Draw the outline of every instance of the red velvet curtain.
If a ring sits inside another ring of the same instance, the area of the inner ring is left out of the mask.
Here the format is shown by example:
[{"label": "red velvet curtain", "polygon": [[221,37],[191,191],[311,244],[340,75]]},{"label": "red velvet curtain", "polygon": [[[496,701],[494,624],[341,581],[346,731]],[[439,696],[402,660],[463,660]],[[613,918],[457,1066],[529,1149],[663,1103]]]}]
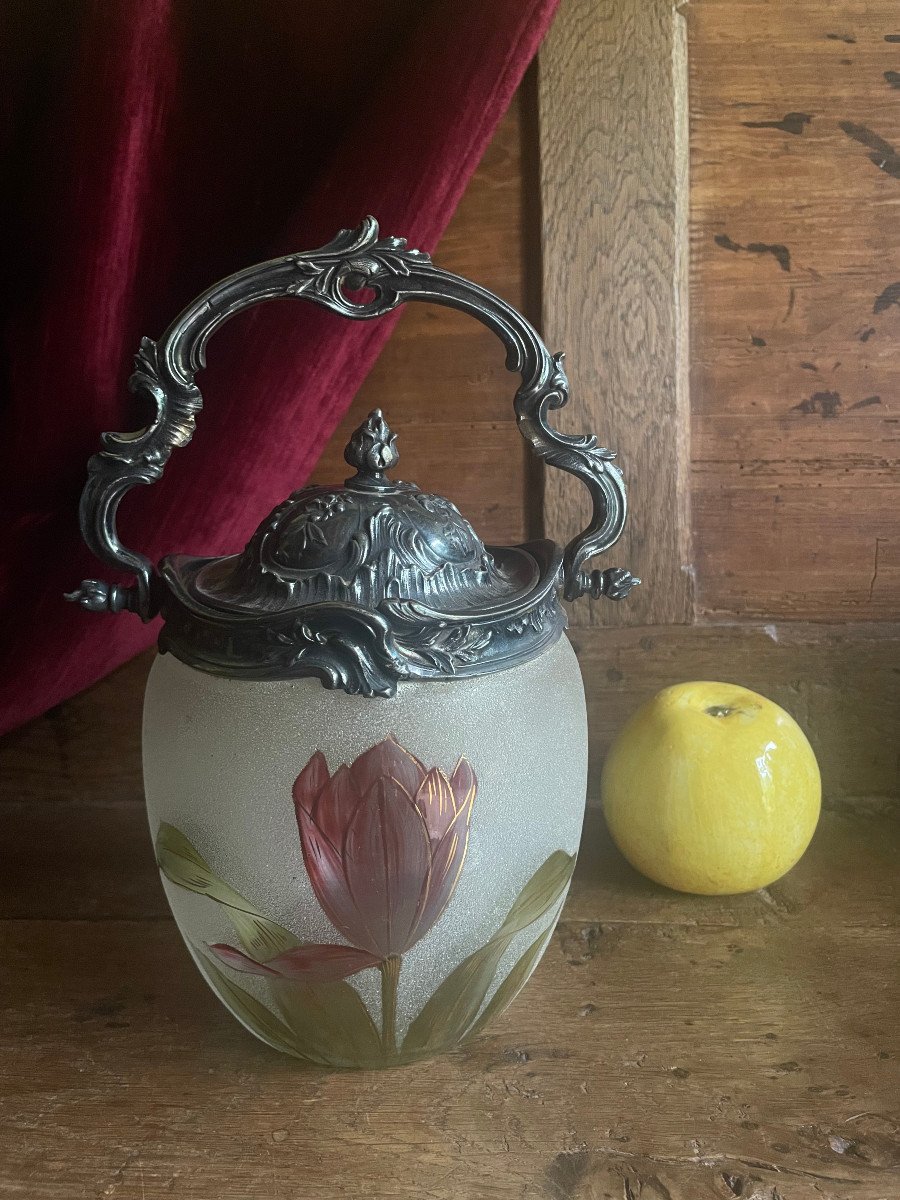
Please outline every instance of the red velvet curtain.
[{"label": "red velvet curtain", "polygon": [[[557,0],[15,0],[3,9],[0,149],[5,165],[0,233],[6,266],[0,286],[2,421],[0,476],[4,519],[0,533],[0,732],[66,699],[150,644],[158,631],[130,615],[93,615],[61,600],[85,576],[113,577],[81,546],[76,513],[88,456],[98,449],[101,430],[135,430],[146,418],[123,388],[141,335],[156,336],[194,295],[222,276],[270,256],[315,247],[371,211],[384,232],[408,237],[411,245],[432,250],[551,19]],[[262,515],[304,480],[390,332],[392,319],[356,324],[297,302],[280,301],[238,317],[210,344],[209,367],[200,380],[206,402],[191,448],[174,453],[162,482],[127,498],[119,520],[124,542],[156,558],[167,552],[218,553],[240,549]]]}]

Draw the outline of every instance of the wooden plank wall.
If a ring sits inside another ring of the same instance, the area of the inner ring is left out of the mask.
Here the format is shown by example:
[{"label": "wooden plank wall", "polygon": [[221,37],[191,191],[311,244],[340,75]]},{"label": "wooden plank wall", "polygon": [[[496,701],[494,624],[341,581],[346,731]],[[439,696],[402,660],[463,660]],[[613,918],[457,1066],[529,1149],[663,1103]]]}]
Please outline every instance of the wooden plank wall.
[{"label": "wooden plank wall", "polygon": [[900,471],[900,363],[900,156],[900,14],[895,0],[798,0],[792,4],[749,0],[694,0],[686,9],[690,33],[692,260],[692,449],[694,544],[700,609],[712,616],[825,621],[897,619],[900,594]]},{"label": "wooden plank wall", "polygon": [[[614,611],[602,604],[582,608],[575,622],[609,625],[720,619],[859,621],[896,617],[900,583],[897,363],[896,336],[900,327],[900,243],[897,231],[900,125],[894,4],[697,0],[679,8],[670,1],[565,0],[540,56],[541,187],[543,210],[543,317],[547,337],[570,350],[574,398],[562,421],[567,428],[592,427],[621,450],[634,516],[616,554],[645,579],[645,591]],[[687,82],[681,51],[686,18],[690,53],[690,411],[680,392],[679,315],[684,309],[678,245],[687,157],[681,126]],[[547,512],[554,534],[575,524],[578,501],[570,482],[548,477]]]}]

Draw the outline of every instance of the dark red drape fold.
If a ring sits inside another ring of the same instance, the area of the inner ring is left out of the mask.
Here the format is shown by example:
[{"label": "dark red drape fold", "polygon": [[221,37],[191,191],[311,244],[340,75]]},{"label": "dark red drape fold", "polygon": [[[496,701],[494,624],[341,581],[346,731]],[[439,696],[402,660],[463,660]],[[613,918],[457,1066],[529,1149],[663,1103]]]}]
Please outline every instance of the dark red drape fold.
[{"label": "dark red drape fold", "polygon": [[[60,599],[86,575],[111,576],[82,548],[77,528],[78,497],[101,430],[136,429],[144,418],[123,388],[140,336],[157,335],[191,297],[223,275],[279,253],[313,248],[371,211],[385,232],[408,237],[411,245],[432,250],[551,19],[557,0],[107,0],[21,0],[4,9],[0,153],[5,164],[2,222],[0,484],[5,519],[0,530],[0,733],[64,700],[153,642],[157,630],[130,616],[88,615]],[[218,553],[239,549],[268,509],[305,479],[390,332],[394,319],[355,324],[300,303],[278,302],[239,317],[209,346],[209,368],[200,380],[206,402],[192,446],[174,454],[162,482],[126,500],[120,522],[123,540],[156,559],[166,552]]]}]

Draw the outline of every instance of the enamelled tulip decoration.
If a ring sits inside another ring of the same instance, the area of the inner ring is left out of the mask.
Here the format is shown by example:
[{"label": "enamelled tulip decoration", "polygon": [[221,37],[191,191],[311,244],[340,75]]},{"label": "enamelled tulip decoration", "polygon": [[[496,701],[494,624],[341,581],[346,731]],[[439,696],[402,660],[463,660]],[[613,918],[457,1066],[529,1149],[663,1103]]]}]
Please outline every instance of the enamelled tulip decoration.
[{"label": "enamelled tulip decoration", "polygon": [[[160,867],[170,882],[210,897],[227,908],[244,949],[222,942],[196,947],[218,992],[252,1030],[281,1049],[323,1065],[359,1065],[408,1060],[452,1044],[477,1031],[513,998],[537,961],[550,933],[545,929],[516,962],[481,1013],[501,959],[515,935],[556,907],[568,885],[574,859],[560,850],[551,855],[523,889],[498,933],[449,974],[410,1026],[400,1051],[397,1042],[397,997],[403,955],[430,933],[450,904],[465,861],[478,782],[471,764],[461,756],[451,774],[425,765],[391,735],[331,774],[322,751],[316,751],[296,778],[292,791],[303,861],[318,904],[344,942],[301,943],[292,933],[265,918],[249,901],[220,880],[187,839],[171,825],[161,824],[156,843]],[[381,972],[381,1027],[380,1032],[348,978],[373,968]],[[280,1018],[218,971],[215,961],[238,973],[259,976],[270,984]],[[325,1019],[329,1008],[340,1015],[341,1028]]]},{"label": "enamelled tulip decoration", "polygon": [[379,967],[383,977],[382,1002],[388,1014],[387,1039],[391,1041],[400,958],[431,929],[449,903],[464,863],[477,781],[470,765],[461,758],[450,778],[438,768],[427,770],[417,758],[389,737],[331,776],[323,754],[318,750],[297,778],[293,794],[305,866],[319,905],[350,945],[322,944],[296,947],[262,964],[228,944],[209,947],[220,959],[239,971],[285,978],[342,979],[366,968]]}]

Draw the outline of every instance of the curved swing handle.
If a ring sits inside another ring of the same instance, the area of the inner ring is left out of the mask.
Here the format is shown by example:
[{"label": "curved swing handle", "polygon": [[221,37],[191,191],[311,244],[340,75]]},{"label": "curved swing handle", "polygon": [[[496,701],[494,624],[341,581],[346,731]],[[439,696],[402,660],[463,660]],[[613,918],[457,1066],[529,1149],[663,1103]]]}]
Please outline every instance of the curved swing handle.
[{"label": "curved swing handle", "polygon": [[[507,369],[523,377],[513,402],[520,431],[540,458],[582,479],[591,494],[594,509],[589,524],[566,546],[563,562],[565,598],[572,600],[586,593],[621,599],[640,581],[622,568],[582,571],[585,560],[610,548],[621,535],[626,519],[625,487],[612,452],[599,446],[593,434],[576,437],[560,433],[547,423],[547,413],[568,403],[568,385],[560,353],[552,357],[530,322],[494,294],[463,278],[434,266],[426,253],[407,248],[404,238],[379,238],[378,222],[368,216],[356,230],[344,230],[319,250],[285,256],[240,271],[204,292],[176,318],[158,342],[143,338],[128,389],[153,401],[157,415],[148,427],[133,434],[103,433],[101,450],[89,459],[87,480],[80,502],[80,527],[87,545],[102,562],[135,573],[136,582],[130,588],[89,579],[66,598],[92,611],[134,611],[147,621],[159,611],[160,580],[149,558],[120,544],[116,527],[118,504],[132,487],[158,481],[174,448],[189,444],[203,399],[194,377],[205,364],[205,344],[216,329],[236,313],[264,301],[295,295],[356,321],[382,316],[406,301],[427,301],[466,311],[491,329],[505,345]],[[348,293],[365,287],[375,292],[374,299],[357,304]]]}]

